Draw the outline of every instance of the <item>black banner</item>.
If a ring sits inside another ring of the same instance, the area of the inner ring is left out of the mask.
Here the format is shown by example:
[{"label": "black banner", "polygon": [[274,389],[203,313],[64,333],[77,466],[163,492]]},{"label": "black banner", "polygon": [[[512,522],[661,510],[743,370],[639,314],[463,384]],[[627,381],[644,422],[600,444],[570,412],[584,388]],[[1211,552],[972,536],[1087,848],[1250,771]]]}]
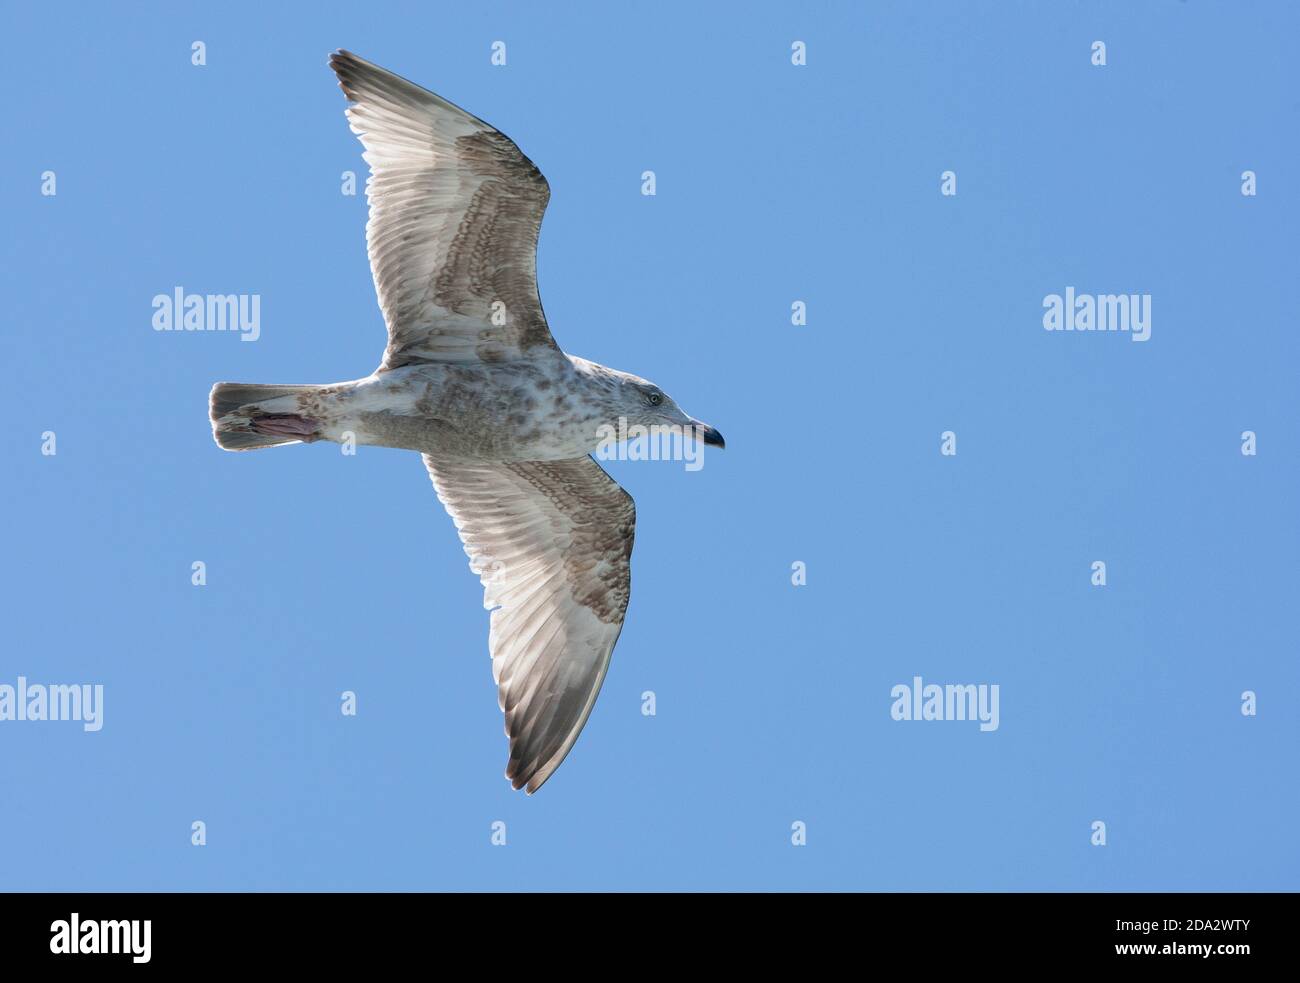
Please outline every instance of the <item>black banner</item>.
[{"label": "black banner", "polygon": [[376,968],[462,952],[512,952],[523,960],[620,946],[629,960],[657,960],[683,948],[747,961],[781,953],[826,956],[850,952],[865,965],[902,959],[923,967],[984,967],[1166,966],[1177,972],[1202,966],[1229,973],[1286,962],[1290,944],[1283,937],[1296,897],[1273,894],[983,894],[690,895],[188,894],[0,894],[0,939],[6,967],[97,972],[111,967],[134,972],[290,967],[300,969]]}]

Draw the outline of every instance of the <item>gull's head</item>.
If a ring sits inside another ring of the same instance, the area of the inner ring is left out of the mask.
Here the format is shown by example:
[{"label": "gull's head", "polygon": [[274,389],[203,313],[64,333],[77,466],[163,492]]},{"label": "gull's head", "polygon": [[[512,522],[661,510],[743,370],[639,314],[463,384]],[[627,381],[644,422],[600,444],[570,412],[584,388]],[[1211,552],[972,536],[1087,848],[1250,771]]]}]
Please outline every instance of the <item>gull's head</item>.
[{"label": "gull's head", "polygon": [[619,402],[622,416],[626,417],[629,426],[636,424],[649,428],[654,426],[680,428],[684,434],[702,441],[706,445],[725,449],[725,442],[720,432],[714,427],[690,416],[681,409],[673,398],[657,385],[647,380],[621,372],[623,377]]},{"label": "gull's head", "polygon": [[692,436],[709,446],[725,448],[725,440],[716,428],[685,413],[671,396],[653,382],[631,374],[588,363],[589,368],[579,365],[579,370],[598,370],[598,375],[608,395],[604,402],[609,419],[604,422],[614,427],[643,427],[680,428],[686,436]]}]

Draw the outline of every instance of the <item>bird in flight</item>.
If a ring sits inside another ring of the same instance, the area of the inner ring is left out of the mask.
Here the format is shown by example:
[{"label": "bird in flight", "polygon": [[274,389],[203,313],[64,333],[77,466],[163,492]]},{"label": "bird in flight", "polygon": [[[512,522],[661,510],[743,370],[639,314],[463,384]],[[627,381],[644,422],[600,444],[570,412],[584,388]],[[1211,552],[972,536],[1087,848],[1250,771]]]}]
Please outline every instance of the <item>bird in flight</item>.
[{"label": "bird in flight", "polygon": [[489,650],[510,749],[506,778],[531,794],[545,783],[572,748],[594,705],[622,627],[629,596],[635,512],[633,500],[591,457],[612,426],[659,428],[722,448],[719,431],[685,414],[664,390],[647,380],[562,352],[549,331],[536,285],[536,246],[550,186],[535,165],[503,134],[450,102],[345,50],[329,59],[350,104],[345,113],[369,164],[367,248],[389,340],[379,367],[363,379],[326,385],[216,384],[210,392],[210,414],[215,440],[225,450],[240,451],[320,439],[417,450],[484,586],[490,617]]}]

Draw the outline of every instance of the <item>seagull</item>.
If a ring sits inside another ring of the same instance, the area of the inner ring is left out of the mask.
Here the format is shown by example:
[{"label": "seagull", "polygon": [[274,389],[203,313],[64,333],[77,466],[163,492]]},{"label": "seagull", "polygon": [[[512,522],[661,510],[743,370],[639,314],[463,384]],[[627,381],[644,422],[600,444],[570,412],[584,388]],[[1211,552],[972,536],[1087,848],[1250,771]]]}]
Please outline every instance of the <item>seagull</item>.
[{"label": "seagull", "polygon": [[389,339],[380,366],[365,378],[327,385],[215,384],[208,405],[215,440],[222,449],[240,451],[321,440],[417,450],[484,588],[484,606],[490,610],[489,651],[509,745],[506,779],[531,795],[554,773],[578,739],[603,683],[629,605],[635,502],[591,457],[614,426],[621,435],[645,426],[724,448],[719,431],[689,416],[657,384],[561,351],[548,328],[536,284],[536,240],[551,191],[543,175],[506,135],[432,92],[342,49],[329,59],[349,104],[345,113],[368,162],[366,248]]}]

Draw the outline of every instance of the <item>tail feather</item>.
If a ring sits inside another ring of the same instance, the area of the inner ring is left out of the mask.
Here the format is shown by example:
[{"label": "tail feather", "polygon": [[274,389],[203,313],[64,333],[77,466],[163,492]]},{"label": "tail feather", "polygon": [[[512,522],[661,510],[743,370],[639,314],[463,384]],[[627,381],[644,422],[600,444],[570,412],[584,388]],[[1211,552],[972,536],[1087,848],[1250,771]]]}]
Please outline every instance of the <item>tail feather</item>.
[{"label": "tail feather", "polygon": [[300,436],[258,432],[252,428],[252,419],[261,414],[255,404],[318,389],[311,385],[270,385],[221,382],[215,384],[210,393],[210,415],[214,438],[219,446],[227,450],[237,451],[255,449],[302,441]]}]

